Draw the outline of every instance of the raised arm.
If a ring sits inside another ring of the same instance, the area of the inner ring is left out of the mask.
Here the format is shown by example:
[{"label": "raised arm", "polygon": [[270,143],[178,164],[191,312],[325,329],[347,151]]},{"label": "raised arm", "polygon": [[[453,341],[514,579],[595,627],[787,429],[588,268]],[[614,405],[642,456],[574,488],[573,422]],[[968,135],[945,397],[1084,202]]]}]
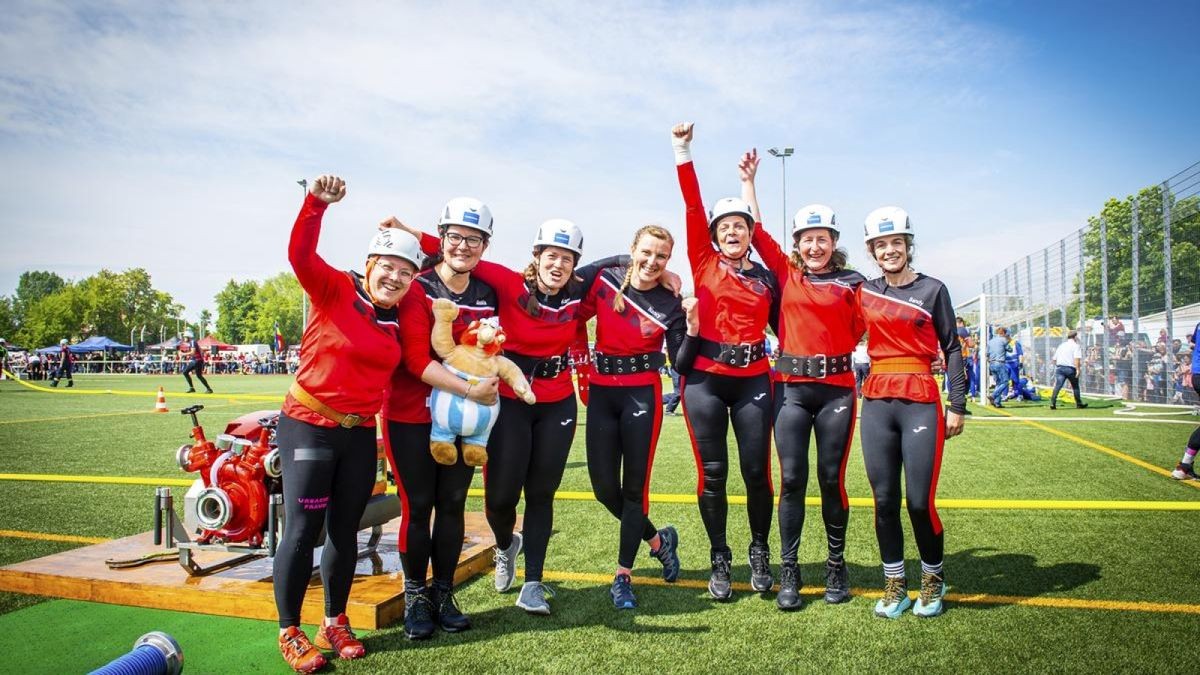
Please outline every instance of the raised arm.
[{"label": "raised arm", "polygon": [[407,225],[394,216],[390,216],[381,221],[379,225],[380,229],[385,229],[392,228],[401,229],[413,235],[419,242],[422,253],[429,257],[439,253],[441,244],[440,239],[436,236],[424,232],[414,227]]},{"label": "raised arm", "polygon": [[704,262],[715,254],[712,247],[707,219],[690,150],[690,143],[693,137],[694,125],[690,123],[681,123],[672,128],[672,142],[681,192],[685,203],[686,215],[686,234],[689,260],[693,269],[698,269]]},{"label": "raised arm", "polygon": [[338,176],[323,175],[314,180],[293,226],[289,242],[288,257],[299,282],[316,303],[321,303],[327,296],[341,273],[334,269],[320,257],[316,250],[323,216],[328,206],[341,200],[346,194],[345,181]]},{"label": "raised arm", "polygon": [[790,272],[790,260],[779,244],[770,235],[762,224],[763,219],[757,199],[755,185],[756,173],[760,162],[755,148],[743,154],[738,166],[742,189],[742,198],[750,207],[756,219],[751,242],[769,270],[782,282]]}]

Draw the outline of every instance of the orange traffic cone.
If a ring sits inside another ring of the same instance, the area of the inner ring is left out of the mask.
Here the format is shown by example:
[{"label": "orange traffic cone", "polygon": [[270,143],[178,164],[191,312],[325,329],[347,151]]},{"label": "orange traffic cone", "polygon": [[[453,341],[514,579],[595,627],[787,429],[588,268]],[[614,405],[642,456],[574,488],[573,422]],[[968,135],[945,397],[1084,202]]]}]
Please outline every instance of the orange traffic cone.
[{"label": "orange traffic cone", "polygon": [[154,412],[159,413],[164,413],[169,412],[166,403],[164,390],[161,385],[158,390],[157,399]]}]

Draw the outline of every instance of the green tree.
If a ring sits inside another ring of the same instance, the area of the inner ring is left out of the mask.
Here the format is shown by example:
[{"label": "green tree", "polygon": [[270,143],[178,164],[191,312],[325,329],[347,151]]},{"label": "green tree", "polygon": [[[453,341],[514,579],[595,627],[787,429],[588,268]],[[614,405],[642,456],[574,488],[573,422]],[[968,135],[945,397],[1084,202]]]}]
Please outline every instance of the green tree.
[{"label": "green tree", "polygon": [[202,309],[199,315],[199,325],[197,335],[202,338],[206,332],[214,328],[212,321],[212,313],[207,309]]},{"label": "green tree", "polygon": [[13,299],[6,296],[0,296],[0,336],[8,340],[14,340],[19,323]]},{"label": "green tree", "polygon": [[250,342],[248,336],[254,331],[253,316],[256,296],[259,289],[258,283],[252,280],[240,282],[231,279],[227,284],[214,298],[217,312],[216,329],[217,336],[224,341],[233,344],[242,344]]},{"label": "green tree", "polygon": [[66,286],[66,282],[55,273],[47,271],[27,271],[20,275],[16,292],[14,306],[19,314],[43,298],[57,292]]},{"label": "green tree", "polygon": [[[1099,215],[1089,219],[1089,226],[1083,235],[1084,253],[1087,260],[1084,270],[1087,315],[1094,317],[1102,315],[1102,275],[1100,236],[1100,218],[1105,220],[1107,236],[1109,312],[1123,316],[1130,316],[1132,312],[1132,281],[1133,259],[1132,221],[1134,198],[1130,196],[1123,199],[1112,198],[1106,202]],[[1161,184],[1142,189],[1138,194],[1137,209],[1139,220],[1139,308],[1142,315],[1163,309],[1165,290],[1163,244],[1163,205]],[[1171,255],[1173,286],[1173,307],[1200,302],[1200,284],[1177,282],[1189,275],[1194,276],[1200,238],[1200,197],[1194,196],[1178,201],[1171,195]],[[1078,303],[1068,309],[1068,317],[1078,317]],[[1074,288],[1078,294],[1078,280]]]},{"label": "green tree", "polygon": [[17,334],[18,344],[32,348],[47,346],[56,343],[61,337],[75,342],[82,333],[83,325],[80,318],[83,314],[84,306],[83,296],[74,285],[68,285],[56,292],[41,298],[31,305],[26,311]]},{"label": "green tree", "polygon": [[277,322],[286,344],[295,344],[299,342],[302,332],[302,297],[303,291],[296,277],[291,272],[283,272],[264,281],[256,294],[251,325],[250,342],[272,344],[274,336],[274,329]]}]

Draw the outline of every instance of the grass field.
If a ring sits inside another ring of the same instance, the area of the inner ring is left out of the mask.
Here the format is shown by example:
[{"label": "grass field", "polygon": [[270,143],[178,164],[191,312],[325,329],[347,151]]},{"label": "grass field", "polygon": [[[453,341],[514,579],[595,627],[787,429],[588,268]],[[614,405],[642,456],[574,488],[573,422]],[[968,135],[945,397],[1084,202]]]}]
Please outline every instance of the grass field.
[{"label": "grass field", "polygon": [[[599,504],[585,499],[560,499],[545,574],[557,592],[552,617],[530,617],[513,605],[515,594],[496,595],[486,575],[460,589],[460,605],[473,617],[473,630],[413,644],[397,626],[367,635],[368,658],[327,669],[338,672],[530,671],[539,672],[804,672],[879,671],[1196,672],[1192,643],[1200,622],[1196,520],[1200,513],[1200,483],[1180,483],[1168,476],[1198,418],[1184,415],[1139,418],[1114,414],[1121,405],[1095,401],[1087,411],[1020,403],[995,412],[974,406],[963,436],[948,441],[939,490],[940,513],[946,529],[946,571],[952,594],[948,613],[935,620],[879,620],[870,612],[882,584],[867,483],[856,438],[846,480],[852,503],[847,552],[855,598],[846,605],[826,606],[817,595],[824,555],[820,513],[811,497],[801,555],[807,603],[799,613],[781,614],[770,597],[747,591],[745,507],[731,503],[729,520],[735,580],[743,584],[732,603],[718,604],[707,597],[708,548],[695,503],[655,503],[650,516],[657,524],[674,523],[681,533],[682,580],[672,587],[657,583],[658,564],[643,554],[634,575],[641,607],[633,612],[615,612],[607,595],[616,555],[617,524]],[[44,539],[41,534],[112,538],[148,530],[150,486],[18,481],[15,475],[42,474],[182,478],[173,451],[188,440],[190,425],[175,412],[190,403],[202,403],[209,436],[236,415],[277,405],[290,380],[283,377],[212,377],[215,396],[183,395],[181,378],[81,376],[73,390],[32,391],[8,380],[0,384],[0,564],[7,564],[83,545]],[[181,641],[189,673],[289,672],[277,653],[273,623],[38,598],[0,593],[0,647],[10,672],[85,672],[124,652],[144,632],[164,629]],[[651,487],[659,495],[695,495],[696,472],[682,417],[666,417]],[[562,491],[589,492],[581,430],[571,451]],[[910,588],[920,576],[915,547],[906,523]],[[172,414],[153,415],[154,391],[164,384]],[[739,480],[731,475],[730,494],[744,494]],[[482,510],[481,498],[471,497],[467,509]]]}]

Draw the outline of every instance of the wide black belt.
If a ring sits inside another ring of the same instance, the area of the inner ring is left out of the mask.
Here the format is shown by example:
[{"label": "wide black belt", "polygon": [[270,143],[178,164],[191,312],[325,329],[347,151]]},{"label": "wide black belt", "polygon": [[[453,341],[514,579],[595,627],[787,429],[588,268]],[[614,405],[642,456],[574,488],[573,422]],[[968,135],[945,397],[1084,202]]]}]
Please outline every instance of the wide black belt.
[{"label": "wide black belt", "polygon": [[715,342],[700,337],[699,355],[718,363],[735,367],[745,367],[766,357],[766,341],[760,341],[756,343],[746,343],[736,344]]},{"label": "wide black belt", "polygon": [[775,361],[776,373],[820,379],[830,375],[835,375],[852,371],[852,355],[849,353],[831,356],[821,354],[808,356],[797,356],[784,353]]},{"label": "wide black belt", "polygon": [[597,352],[594,357],[594,365],[597,373],[605,375],[616,375],[658,371],[666,362],[665,355],[661,352],[622,356],[611,356]]},{"label": "wide black belt", "polygon": [[567,352],[549,357],[541,357],[529,356],[512,352],[505,352],[504,356],[512,360],[523,373],[527,379],[540,378],[548,379],[556,377],[570,366],[569,356]]}]

